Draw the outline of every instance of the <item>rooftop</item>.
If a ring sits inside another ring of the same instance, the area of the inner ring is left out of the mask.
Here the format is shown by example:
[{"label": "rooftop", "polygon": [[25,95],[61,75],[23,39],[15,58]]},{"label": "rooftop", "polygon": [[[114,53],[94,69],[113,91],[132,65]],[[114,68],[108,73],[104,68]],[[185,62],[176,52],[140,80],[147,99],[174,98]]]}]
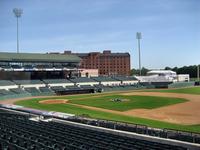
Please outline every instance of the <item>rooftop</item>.
[{"label": "rooftop", "polygon": [[4,52],[0,52],[0,61],[4,61],[17,62],[58,62],[62,63],[69,62],[73,62],[77,63],[80,62],[80,58],[78,56],[67,54],[68,55],[56,54],[48,54],[32,53],[12,53]]}]

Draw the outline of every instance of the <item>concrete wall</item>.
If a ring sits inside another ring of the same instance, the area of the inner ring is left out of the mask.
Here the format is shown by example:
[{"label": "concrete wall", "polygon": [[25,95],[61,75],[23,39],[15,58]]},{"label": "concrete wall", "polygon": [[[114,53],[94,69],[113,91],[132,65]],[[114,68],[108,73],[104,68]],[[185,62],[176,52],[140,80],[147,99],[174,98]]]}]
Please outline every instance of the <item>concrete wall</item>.
[{"label": "concrete wall", "polygon": [[136,84],[139,82],[137,81],[132,80],[128,81],[122,81],[122,84],[128,85],[133,84],[131,85]]},{"label": "concrete wall", "polygon": [[91,85],[91,86],[99,84],[99,82],[78,82],[77,85]]},{"label": "concrete wall", "polygon": [[16,85],[11,85],[9,86],[0,86],[0,89],[6,89],[6,90],[14,88],[18,88],[18,86]]},{"label": "concrete wall", "polygon": [[122,83],[119,81],[105,81],[100,83],[106,86],[107,85],[113,86],[111,85],[120,85]]}]

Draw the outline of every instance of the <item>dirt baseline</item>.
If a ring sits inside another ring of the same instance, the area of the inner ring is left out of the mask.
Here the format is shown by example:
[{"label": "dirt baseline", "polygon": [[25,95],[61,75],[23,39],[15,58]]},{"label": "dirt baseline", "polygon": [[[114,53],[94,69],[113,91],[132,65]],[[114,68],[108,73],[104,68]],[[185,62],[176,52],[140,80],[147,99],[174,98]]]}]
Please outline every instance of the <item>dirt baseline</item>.
[{"label": "dirt baseline", "polygon": [[149,92],[133,92],[131,93],[125,93],[122,95],[135,95],[154,96],[166,97],[183,98],[189,100],[189,101],[182,103],[167,106],[154,109],[136,109],[130,110],[123,112],[124,114],[142,117],[151,119],[160,120],[173,123],[183,124],[187,125],[196,124],[200,124],[200,95],[183,94],[175,93],[169,93]]},{"label": "dirt baseline", "polygon": [[38,102],[41,104],[64,104],[68,102],[68,100],[64,99],[65,100],[59,99],[56,99],[52,100],[42,100]]},{"label": "dirt baseline", "polygon": [[106,109],[89,106],[82,105],[76,104],[71,104],[69,105],[74,105],[80,107],[88,109],[101,111],[108,112],[116,114],[130,116],[135,117],[133,116],[144,118],[156,120],[173,123],[188,125],[193,125],[200,124],[200,95],[183,94],[175,93],[170,93],[150,92],[129,92],[125,93],[120,93],[123,95],[134,95],[153,96],[166,97],[179,98],[183,98],[189,100],[189,101],[182,103],[166,106],[154,109],[134,109],[126,111],[121,112],[121,111],[110,110]]},{"label": "dirt baseline", "polygon": [[[116,114],[128,116],[145,118],[162,121],[180,124],[191,125],[193,125],[200,124],[200,95],[185,94],[173,93],[150,92],[142,92],[131,91],[127,92],[120,92],[117,94],[128,95],[134,95],[153,96],[166,97],[183,98],[189,100],[189,101],[182,103],[172,105],[158,108],[154,109],[134,109],[122,112],[120,111],[111,110],[100,108],[88,106],[83,105],[73,104],[69,102],[65,99],[52,99],[52,97],[59,97],[57,96],[51,96],[46,102],[46,100],[42,102],[40,100],[40,103],[47,104],[58,104],[58,103],[62,104],[67,103],[71,105],[76,105],[76,106],[88,109],[101,111],[108,112]],[[3,104],[12,104],[17,101],[22,100],[29,100],[33,98],[33,97],[28,98],[14,99],[2,101],[0,103]],[[47,98],[47,96],[43,96],[41,97],[36,97],[39,98]],[[109,95],[112,93],[107,93],[104,95]],[[97,95],[93,97],[98,97],[102,95]]]}]

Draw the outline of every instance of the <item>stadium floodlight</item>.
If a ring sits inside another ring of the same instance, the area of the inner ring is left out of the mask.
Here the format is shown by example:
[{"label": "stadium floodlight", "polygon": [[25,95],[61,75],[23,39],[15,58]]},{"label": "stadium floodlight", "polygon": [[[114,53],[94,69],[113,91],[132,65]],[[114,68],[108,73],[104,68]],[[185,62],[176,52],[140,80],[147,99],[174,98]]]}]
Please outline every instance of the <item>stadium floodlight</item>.
[{"label": "stadium floodlight", "polygon": [[200,65],[197,65],[197,81],[200,81],[200,79],[199,75],[200,71],[199,67]]},{"label": "stadium floodlight", "polygon": [[19,8],[14,8],[13,10],[13,14],[14,12],[16,19],[17,17],[17,53],[19,53],[19,39],[18,36],[19,38],[19,34],[18,31],[19,33],[18,24],[18,18],[20,18],[22,13],[23,13],[23,10]]},{"label": "stadium floodlight", "polygon": [[139,58],[139,65],[140,77],[141,75],[141,59],[140,46],[140,40],[142,37],[141,32],[137,32],[136,35],[136,39],[138,40],[138,44]]}]

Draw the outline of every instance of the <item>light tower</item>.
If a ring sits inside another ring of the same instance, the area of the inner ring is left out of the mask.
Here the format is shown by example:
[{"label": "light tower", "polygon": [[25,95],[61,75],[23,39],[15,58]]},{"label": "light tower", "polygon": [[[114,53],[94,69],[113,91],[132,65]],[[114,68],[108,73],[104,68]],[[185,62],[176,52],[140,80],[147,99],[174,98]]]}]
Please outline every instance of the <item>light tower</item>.
[{"label": "light tower", "polygon": [[200,81],[200,79],[199,75],[200,71],[199,67],[200,65],[197,65],[197,81]]},{"label": "light tower", "polygon": [[18,31],[19,33],[18,24],[18,18],[20,18],[22,13],[23,13],[23,10],[19,8],[14,8],[13,10],[13,14],[14,12],[16,19],[17,17],[17,53],[19,53],[19,36],[18,38],[19,35]]},{"label": "light tower", "polygon": [[140,40],[142,37],[141,32],[137,32],[136,35],[136,39],[138,40],[138,44],[139,58],[139,65],[140,77],[141,75],[141,59],[140,46]]}]

